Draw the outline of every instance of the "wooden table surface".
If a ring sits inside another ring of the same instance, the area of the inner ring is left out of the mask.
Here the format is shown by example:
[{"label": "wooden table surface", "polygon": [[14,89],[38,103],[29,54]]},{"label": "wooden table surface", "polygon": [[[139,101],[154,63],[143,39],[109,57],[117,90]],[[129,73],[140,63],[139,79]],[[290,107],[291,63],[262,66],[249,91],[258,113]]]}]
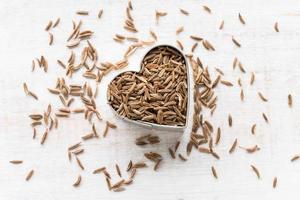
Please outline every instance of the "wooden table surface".
[{"label": "wooden table surface", "polygon": [[[0,5],[0,87],[1,91],[0,106],[0,200],[112,199],[161,199],[165,200],[194,199],[296,199],[299,195],[300,161],[289,162],[293,156],[300,153],[299,113],[300,71],[299,63],[300,47],[300,2],[296,0],[243,0],[165,1],[134,1],[132,14],[139,32],[134,35],[144,40],[150,40],[149,29],[153,30],[158,36],[158,42],[175,45],[178,39],[185,45],[184,53],[190,53],[190,49],[194,42],[188,36],[198,35],[210,41],[217,51],[207,52],[199,42],[195,53],[210,70],[212,78],[216,77],[215,67],[222,69],[225,74],[224,79],[234,82],[234,87],[219,86],[216,90],[218,98],[217,109],[212,119],[206,111],[204,114],[214,126],[222,128],[222,136],[220,144],[215,148],[222,159],[217,160],[211,156],[194,151],[185,163],[178,159],[172,160],[168,154],[168,148],[181,139],[180,151],[185,155],[185,145],[188,140],[192,121],[192,112],[188,117],[189,128],[183,133],[151,131],[124,122],[114,116],[106,102],[106,86],[119,73],[129,70],[138,70],[140,61],[147,48],[139,49],[129,60],[129,66],[121,70],[112,72],[104,77],[99,87],[99,95],[96,101],[104,120],[100,122],[95,120],[96,128],[103,133],[106,119],[119,125],[116,130],[111,130],[106,138],[95,139],[82,143],[86,153],[79,156],[86,169],[82,172],[74,160],[70,163],[67,156],[67,147],[79,141],[83,135],[91,130],[91,125],[80,115],[73,115],[68,119],[59,120],[59,129],[50,132],[44,146],[39,145],[43,129],[38,129],[37,139],[33,140],[28,114],[44,111],[50,102],[56,110],[61,106],[58,98],[48,92],[46,88],[54,87],[57,78],[65,76],[65,71],[55,63],[57,59],[66,60],[71,51],[66,48],[66,40],[72,28],[72,20],[77,21],[82,20],[84,29],[89,29],[95,31],[91,41],[99,52],[99,62],[115,62],[121,59],[130,43],[118,44],[112,39],[115,34],[133,35],[123,29],[127,1],[59,0],[44,1],[36,0],[1,0]],[[149,168],[139,170],[132,185],[128,186],[124,192],[116,193],[108,191],[103,176],[92,174],[93,170],[101,166],[106,166],[114,181],[118,181],[114,166],[118,162],[124,175],[129,160],[138,161],[146,161],[142,154],[150,151],[160,152],[165,157],[158,172],[152,170],[153,163],[147,161]],[[139,147],[134,144],[135,138],[148,133],[160,136],[161,143],[153,146]],[[31,73],[31,60],[42,55],[49,61],[49,71],[45,74],[39,67]],[[262,149],[252,155],[239,148],[232,154],[227,153],[236,137],[239,146],[250,147],[256,144]],[[48,45],[48,34],[44,29],[49,20],[54,20],[59,17],[61,21],[57,28],[51,30],[54,36],[53,46]],[[25,95],[22,88],[23,81],[27,83],[30,90],[34,91],[39,97],[38,102]],[[231,68],[234,57],[238,57],[246,70],[245,74]],[[79,72],[71,79],[65,78],[68,83],[83,84],[85,80]],[[155,9],[169,13],[161,18],[158,26],[155,22]],[[242,103],[239,98],[240,88],[236,82],[240,77],[246,100]],[[289,93],[294,96],[293,108],[288,108],[287,97]],[[249,165],[254,165],[259,169],[261,177],[259,181]],[[83,177],[80,187],[76,188],[72,186],[79,174]],[[89,16],[81,16],[74,14],[78,10],[89,10]],[[261,92],[268,98],[269,102],[262,102],[258,97],[257,92]],[[217,180],[211,175],[211,166],[215,166],[219,176]],[[30,181],[25,181],[26,175],[33,168],[35,172]],[[232,35],[242,44],[241,48],[236,47],[231,40]],[[251,72],[256,74],[255,82],[251,87],[249,83]],[[229,128],[227,122],[229,112],[233,118],[233,127]],[[184,32],[176,37],[175,31],[180,26],[184,26]],[[271,188],[274,176],[278,177],[278,184],[276,189]],[[246,26],[239,23],[238,12],[245,18]],[[202,9],[203,4],[209,6],[213,12],[209,14]],[[256,135],[251,135],[251,125],[257,123]],[[191,13],[186,17],[179,12],[179,7]],[[23,160],[23,164],[15,165],[8,162],[12,160]],[[102,18],[97,20],[97,13],[102,7],[104,11]],[[263,112],[269,117],[269,124],[265,123],[262,117]],[[218,29],[222,19],[225,23],[223,31]],[[275,32],[274,23],[278,21],[279,33]],[[77,53],[84,45],[73,51]],[[90,80],[91,86],[95,86],[94,82]]]}]

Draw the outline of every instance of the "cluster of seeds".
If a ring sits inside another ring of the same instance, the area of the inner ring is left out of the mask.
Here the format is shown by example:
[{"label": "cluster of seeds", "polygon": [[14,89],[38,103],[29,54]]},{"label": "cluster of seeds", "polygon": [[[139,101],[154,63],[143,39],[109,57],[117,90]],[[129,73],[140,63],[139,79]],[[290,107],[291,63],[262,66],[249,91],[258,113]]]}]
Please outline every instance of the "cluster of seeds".
[{"label": "cluster of seeds", "polygon": [[169,125],[184,126],[186,121],[187,103],[188,98],[187,91],[187,74],[185,60],[181,54],[172,47],[164,46],[153,48],[147,55],[146,55],[142,63],[141,72],[127,72],[116,77],[110,84],[108,88],[108,100],[110,105],[122,116],[134,120],[138,120],[165,125]]}]

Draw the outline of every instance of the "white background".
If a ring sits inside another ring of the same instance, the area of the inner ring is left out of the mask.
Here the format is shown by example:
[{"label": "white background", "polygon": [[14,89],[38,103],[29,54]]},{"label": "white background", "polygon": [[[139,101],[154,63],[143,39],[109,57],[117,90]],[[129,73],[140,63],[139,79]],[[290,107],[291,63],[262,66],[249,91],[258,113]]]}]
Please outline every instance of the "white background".
[{"label": "white background", "polygon": [[[66,60],[70,51],[64,46],[72,27],[72,21],[83,20],[83,29],[92,29],[95,33],[91,40],[99,52],[101,62],[110,61],[114,62],[121,59],[129,44],[120,45],[111,39],[115,33],[131,35],[122,28],[125,17],[126,1],[58,0],[45,1],[37,0],[1,0],[0,5],[0,87],[1,91],[0,108],[0,200],[109,199],[255,199],[295,199],[299,198],[300,162],[290,163],[291,157],[300,152],[299,113],[300,68],[299,64],[300,46],[300,2],[296,0],[274,0],[178,1],[133,1],[134,9],[132,13],[139,33],[135,35],[142,39],[149,39],[149,28],[156,32],[160,42],[174,45],[177,38],[184,43],[186,54],[194,42],[188,37],[192,34],[201,36],[209,40],[215,46],[216,52],[207,52],[200,44],[195,53],[210,70],[213,78],[217,75],[213,67],[220,67],[225,73],[225,79],[233,82],[235,86],[229,89],[223,86],[217,88],[218,107],[211,121],[215,127],[220,126],[223,132],[220,145],[215,148],[222,158],[218,161],[210,156],[193,151],[187,162],[171,159],[166,150],[178,140],[187,141],[189,132],[181,133],[150,131],[120,121],[112,114],[106,102],[106,86],[120,71],[109,74],[100,85],[100,93],[97,102],[104,119],[118,123],[118,129],[109,132],[108,137],[84,142],[85,153],[79,157],[87,170],[81,171],[75,162],[68,163],[66,147],[79,141],[81,136],[91,131],[90,126],[80,114],[60,121],[59,129],[51,132],[43,147],[39,143],[43,130],[38,133],[37,140],[32,140],[32,132],[28,115],[35,112],[42,112],[50,102],[57,109],[60,105],[59,100],[47,91],[46,87],[54,87],[57,77],[64,77],[64,71],[56,64],[56,59]],[[126,192],[114,193],[107,190],[105,181],[102,175],[93,175],[92,170],[105,165],[113,176],[113,181],[118,181],[114,167],[115,163],[119,163],[124,175],[128,160],[143,161],[143,152],[159,151],[165,158],[158,172],[152,172],[152,163],[148,163],[150,167],[139,171],[132,185],[126,187]],[[150,132],[160,136],[161,144],[142,148],[133,145],[135,138]],[[44,54],[49,63],[49,71],[46,75],[40,68],[31,74],[31,60]],[[235,138],[239,139],[239,145],[248,147],[257,144],[262,150],[253,154],[248,154],[238,147],[235,153],[229,156],[228,151]],[[54,46],[48,46],[48,34],[44,29],[49,20],[54,20],[61,16],[61,23],[51,31],[54,36]],[[141,58],[146,49],[137,51],[130,59],[130,66],[121,71],[132,69],[138,70]],[[22,87],[22,82],[27,82],[29,88],[39,96],[39,102],[25,96]],[[235,55],[241,60],[247,72],[243,74],[238,70],[232,71],[232,62]],[[155,9],[168,12],[167,16],[162,18],[157,27],[154,16]],[[245,94],[245,103],[239,100],[239,88],[236,80],[241,77]],[[84,80],[78,72],[68,83],[83,83]],[[250,167],[251,163],[258,167],[262,179],[257,179]],[[287,96],[290,92],[294,97],[293,109],[287,107]],[[269,102],[264,103],[256,96],[259,90],[268,97]],[[79,173],[83,177],[79,189],[72,186]],[[232,34],[241,42],[242,48],[235,47],[231,41]],[[25,181],[26,174],[32,169],[36,171],[29,183]],[[79,16],[74,13],[78,10],[89,10],[90,16]],[[219,180],[214,179],[210,169],[212,165],[218,170]],[[253,86],[249,86],[250,72],[256,73],[256,80]],[[227,116],[230,112],[233,117],[233,127],[228,129]],[[178,36],[175,35],[175,29],[183,24],[185,31]],[[252,123],[257,123],[257,133],[254,137],[250,131]],[[8,162],[15,159],[25,160],[22,165],[13,165]],[[261,116],[262,111],[269,116],[270,123],[266,125]],[[242,25],[237,18],[239,11],[244,17],[247,25]],[[272,189],[272,181],[274,176],[278,176],[278,188]],[[202,5],[208,5],[212,10],[211,16],[202,9]],[[103,132],[105,121],[96,123],[99,132]],[[103,18],[99,20],[96,16],[100,8],[104,9]],[[189,16],[180,15],[179,7],[189,11]],[[280,33],[274,32],[273,25],[278,20]],[[221,20],[225,20],[224,30],[218,30]],[[185,147],[181,146],[180,150],[185,153]]]}]

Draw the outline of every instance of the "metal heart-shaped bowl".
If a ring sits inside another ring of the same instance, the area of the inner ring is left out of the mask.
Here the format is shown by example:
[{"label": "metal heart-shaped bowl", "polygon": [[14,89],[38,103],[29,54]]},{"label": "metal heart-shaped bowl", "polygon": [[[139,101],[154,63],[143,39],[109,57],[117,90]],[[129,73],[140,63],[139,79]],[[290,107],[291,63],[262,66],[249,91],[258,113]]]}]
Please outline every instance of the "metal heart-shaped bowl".
[{"label": "metal heart-shaped bowl", "polygon": [[[165,125],[139,120],[135,120],[119,115],[115,109],[108,103],[113,111],[112,112],[119,117],[125,121],[128,122],[150,129],[164,130],[177,131],[183,131],[187,126],[187,122],[189,114],[190,106],[191,93],[190,84],[190,75],[189,70],[188,63],[185,56],[184,55],[180,50],[173,46],[164,44],[160,44],[155,46],[151,48],[146,52],[142,58],[140,66],[142,66],[143,61],[146,56],[153,50],[159,47],[168,47],[174,50],[179,53],[183,57],[185,64],[186,69],[187,91],[187,103],[185,124],[183,126],[173,125]],[[109,103],[109,95],[110,97],[109,90],[109,83],[107,90],[107,100]],[[112,81],[117,77],[122,75],[123,73],[130,72],[130,71],[126,71],[116,76],[112,79]],[[131,71],[131,72],[139,73],[139,71]]]}]

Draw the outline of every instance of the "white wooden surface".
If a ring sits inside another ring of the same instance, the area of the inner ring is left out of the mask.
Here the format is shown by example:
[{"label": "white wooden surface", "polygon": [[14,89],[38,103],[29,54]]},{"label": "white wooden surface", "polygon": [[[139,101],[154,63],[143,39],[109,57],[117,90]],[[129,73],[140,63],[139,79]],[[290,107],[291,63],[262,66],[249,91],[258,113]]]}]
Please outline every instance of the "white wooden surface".
[{"label": "white wooden surface", "polygon": [[[67,161],[66,147],[80,140],[81,136],[90,130],[90,125],[79,116],[73,116],[69,119],[61,120],[58,130],[51,132],[44,146],[40,146],[41,129],[36,140],[32,140],[32,130],[29,125],[28,113],[42,112],[50,102],[57,108],[60,104],[59,100],[48,93],[46,88],[54,86],[57,77],[62,77],[64,72],[56,63],[56,59],[65,59],[70,52],[65,47],[65,41],[71,29],[72,21],[82,19],[84,28],[94,30],[96,35],[91,39],[100,54],[100,61],[118,61],[128,47],[114,42],[112,38],[115,33],[127,33],[122,29],[127,1],[57,0],[46,1],[34,0],[1,0],[0,5],[0,55],[1,61],[0,86],[1,90],[0,107],[0,200],[10,200],[103,199],[252,199],[256,198],[265,199],[296,199],[299,195],[300,162],[290,163],[291,156],[300,152],[299,117],[300,106],[299,99],[300,84],[299,80],[300,30],[300,2],[296,0],[274,0],[180,1],[133,1],[133,15],[139,32],[136,36],[148,40],[150,28],[156,32],[160,42],[174,45],[177,38],[185,44],[187,54],[192,44],[189,35],[193,34],[203,36],[213,43],[216,48],[216,52],[208,52],[200,45],[195,52],[215,75],[213,68],[218,67],[224,71],[226,79],[235,83],[234,87],[229,89],[224,87],[217,88],[218,100],[218,108],[211,122],[216,126],[222,127],[223,133],[220,145],[216,148],[222,158],[218,161],[209,156],[194,151],[186,163],[170,159],[166,150],[178,140],[187,141],[188,133],[183,134],[168,132],[151,132],[160,135],[162,142],[158,145],[142,148],[133,145],[135,138],[150,131],[124,123],[113,116],[105,100],[105,89],[110,80],[120,72],[113,72],[102,81],[97,101],[104,118],[118,123],[118,130],[110,132],[108,138],[84,142],[85,153],[80,157],[86,168],[83,172],[73,163]],[[144,160],[143,153],[150,150],[162,153],[165,159],[157,173],[149,169],[139,171],[133,184],[121,193],[108,192],[103,176],[91,174],[95,168],[105,165],[115,175],[114,164],[119,163],[124,173],[125,167],[130,159],[137,161]],[[254,154],[248,154],[239,149],[230,156],[227,151],[235,138],[239,138],[239,144],[245,146],[259,145],[262,149]],[[44,54],[49,62],[49,71],[46,75],[39,69],[31,73],[31,59]],[[54,32],[54,46],[48,47],[48,35],[44,30],[49,19],[54,20],[61,16],[61,22]],[[235,55],[241,60],[247,71],[246,75],[232,69],[232,62]],[[130,60],[130,66],[122,71],[137,68],[144,50],[139,50]],[[41,98],[37,102],[23,93],[22,86],[23,81]],[[154,16],[155,9],[168,12],[166,17],[161,18],[160,24],[156,27]],[[245,95],[245,102],[240,102],[237,80],[241,76]],[[261,180],[257,180],[249,165],[254,163],[261,171]],[[257,98],[257,91],[261,91],[269,98],[269,102],[263,103]],[[289,92],[294,95],[294,105],[291,110],[287,105],[287,96]],[[82,185],[78,188],[71,187],[78,174],[82,175]],[[217,168],[219,180],[212,178],[210,168],[213,164]],[[31,168],[36,171],[30,182],[25,182],[25,177]],[[241,42],[242,48],[236,48],[231,41],[232,34]],[[250,72],[256,72],[256,80],[254,86],[249,86]],[[71,83],[84,83],[79,74],[67,81]],[[76,10],[89,10],[90,16],[75,16]],[[232,114],[234,121],[233,127],[228,129],[227,120],[228,113]],[[177,37],[174,30],[183,24],[185,28],[184,33]],[[24,164],[16,166],[8,162],[14,159],[23,159]],[[247,24],[242,26],[237,18],[239,11],[244,17]],[[270,124],[265,124],[261,116],[262,111],[270,117]],[[257,135],[251,135],[250,128],[253,123],[257,123]],[[273,176],[278,176],[278,189],[272,189]],[[202,5],[208,5],[212,10],[211,16],[202,10]],[[184,16],[179,13],[179,7],[190,11],[190,16]],[[104,9],[103,19],[97,20],[96,16],[100,8]],[[217,30],[222,19],[225,19],[224,31]],[[273,25],[278,20],[280,33],[274,32]],[[97,122],[98,130],[103,130],[104,122]]]}]

